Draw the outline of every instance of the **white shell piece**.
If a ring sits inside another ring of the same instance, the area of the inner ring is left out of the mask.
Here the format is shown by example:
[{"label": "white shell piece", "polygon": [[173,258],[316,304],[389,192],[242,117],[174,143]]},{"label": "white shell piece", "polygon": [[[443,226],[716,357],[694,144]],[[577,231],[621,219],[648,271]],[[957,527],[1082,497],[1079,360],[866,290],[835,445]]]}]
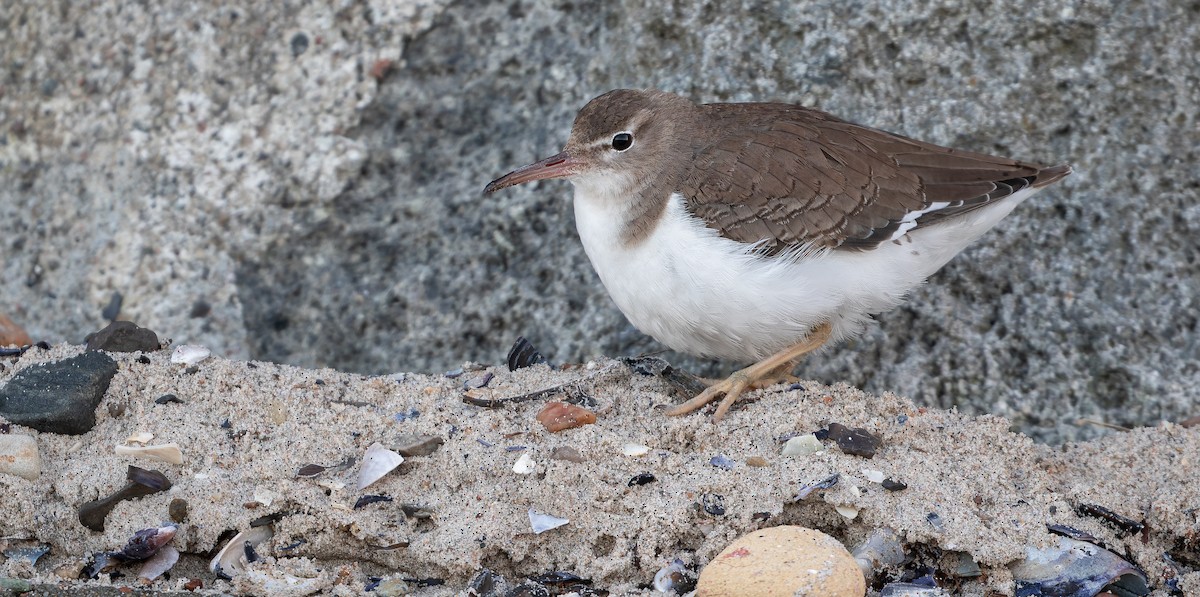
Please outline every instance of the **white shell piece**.
[{"label": "white shell piece", "polygon": [[223,573],[231,577],[245,569],[245,548],[247,543],[253,548],[273,537],[273,530],[269,524],[257,527],[253,527],[234,536],[218,553],[210,563],[210,571]]},{"label": "white shell piece", "polygon": [[357,488],[360,490],[364,489],[377,481],[400,465],[404,460],[403,456],[394,451],[388,449],[376,441],[366,450],[360,470]]},{"label": "white shell piece", "polygon": [[853,520],[859,515],[859,508],[853,506],[843,505],[839,505],[834,507],[837,512],[848,520]]},{"label": "white shell piece", "polygon": [[644,445],[632,443],[628,443],[623,446],[623,453],[625,456],[638,457],[647,455],[650,451],[650,447]]},{"label": "white shell piece", "polygon": [[569,523],[569,519],[561,518],[538,512],[531,508],[528,512],[531,527],[535,534],[539,534],[546,531],[554,529]]},{"label": "white shell piece", "polygon": [[513,467],[513,472],[520,474],[529,474],[535,471],[535,464],[530,454],[525,452],[516,462]]},{"label": "white shell piece", "polygon": [[194,365],[206,359],[211,355],[211,351],[207,347],[196,345],[179,345],[173,351],[171,357],[171,363],[181,364],[189,366]]},{"label": "white shell piece", "polygon": [[162,547],[150,558],[145,561],[138,573],[138,577],[147,580],[154,580],[173,567],[178,560],[180,555],[178,551],[170,545],[167,545]]},{"label": "white shell piece", "polygon": [[116,454],[149,459],[178,465],[182,464],[184,460],[180,446],[175,442],[151,446],[131,446],[119,445],[115,447]]},{"label": "white shell piece", "polygon": [[862,469],[861,471],[865,478],[869,481],[876,483],[881,483],[885,480],[885,476],[883,472],[875,470],[869,469]]},{"label": "white shell piece", "polygon": [[128,443],[147,444],[154,438],[154,434],[143,431],[132,434],[124,441]]},{"label": "white shell piece", "polygon": [[255,487],[253,494],[252,493],[253,500],[264,506],[270,506],[275,501],[284,497],[279,493],[263,487]]},{"label": "white shell piece", "polygon": [[335,480],[327,479],[324,479],[317,481],[317,484],[322,487],[329,489],[333,491],[339,491],[345,488],[346,484],[342,482]]},{"label": "white shell piece", "polygon": [[253,593],[261,595],[299,596],[310,595],[318,592],[325,588],[325,581],[321,578],[304,578],[285,573],[278,570],[267,570],[262,567],[245,571],[244,578],[246,584],[253,588]]},{"label": "white shell piece", "polygon": [[41,461],[36,440],[33,436],[20,434],[0,434],[0,472],[18,476],[31,481],[35,480],[39,477],[41,470]]},{"label": "white shell piece", "polygon": [[809,433],[790,438],[785,444],[782,450],[782,456],[804,456],[823,451],[825,449],[823,444],[813,434]]}]

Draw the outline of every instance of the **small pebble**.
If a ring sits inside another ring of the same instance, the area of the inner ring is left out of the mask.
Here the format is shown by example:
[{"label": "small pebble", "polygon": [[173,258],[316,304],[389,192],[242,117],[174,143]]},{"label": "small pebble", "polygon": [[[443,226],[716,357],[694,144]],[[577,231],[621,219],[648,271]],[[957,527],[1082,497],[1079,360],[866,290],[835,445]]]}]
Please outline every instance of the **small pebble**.
[{"label": "small pebble", "polygon": [[627,485],[631,487],[644,485],[656,481],[656,477],[650,473],[641,473],[631,478]]},{"label": "small pebble", "polygon": [[891,479],[892,478],[885,478],[881,483],[884,489],[891,491],[900,491],[906,489],[909,487],[905,483]]},{"label": "small pebble", "polygon": [[18,347],[32,345],[33,341],[23,329],[4,314],[0,313],[0,346],[13,346]]},{"label": "small pebble", "polygon": [[863,428],[849,428],[838,423],[831,423],[828,427],[828,437],[836,442],[843,453],[860,456],[867,458],[872,458],[882,443],[879,438]]},{"label": "small pebble", "polygon": [[174,498],[169,502],[168,509],[168,514],[171,521],[177,523],[182,523],[186,521],[188,517],[188,503],[185,499],[179,498]]},{"label": "small pebble", "polygon": [[551,401],[536,415],[536,419],[548,432],[553,433],[594,423],[597,419],[596,414],[585,408],[572,404],[556,401]]},{"label": "small pebble", "polygon": [[823,445],[813,434],[809,433],[791,438],[786,442],[782,450],[781,454],[786,457],[805,456],[825,450]]},{"label": "small pebble", "polygon": [[171,403],[183,403],[183,401],[174,394],[165,394],[155,399],[155,403],[161,405],[165,405]]},{"label": "small pebble", "polygon": [[715,467],[724,470],[732,470],[735,466],[735,462],[724,455],[719,454],[710,460],[710,464]]},{"label": "small pebble", "polygon": [[882,484],[886,480],[883,472],[870,469],[862,469],[861,471],[866,479],[869,481]]},{"label": "small pebble", "polygon": [[576,463],[585,463],[585,458],[577,449],[567,446],[560,446],[554,448],[551,452],[550,459],[563,460]]},{"label": "small pebble", "polygon": [[853,557],[837,540],[819,531],[796,526],[777,526],[752,532],[737,539],[703,568],[696,586],[696,594],[708,597],[729,597],[751,595],[762,597],[820,596],[825,597],[862,597],[866,591],[865,579]]},{"label": "small pebble", "polygon": [[723,495],[707,493],[701,496],[701,505],[703,510],[708,514],[714,516],[722,516],[726,514],[726,510],[724,504]]},{"label": "small pebble", "polygon": [[769,462],[764,458],[760,456],[752,456],[746,459],[746,463],[748,466],[755,467],[764,467],[769,466]]}]

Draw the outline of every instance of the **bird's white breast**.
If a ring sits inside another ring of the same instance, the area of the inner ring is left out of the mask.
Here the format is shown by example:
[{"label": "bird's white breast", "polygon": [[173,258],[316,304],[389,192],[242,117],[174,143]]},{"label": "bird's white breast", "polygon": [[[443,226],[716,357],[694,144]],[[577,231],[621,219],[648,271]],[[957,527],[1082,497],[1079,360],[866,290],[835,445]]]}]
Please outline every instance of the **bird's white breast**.
[{"label": "bird's white breast", "polygon": [[871,315],[893,308],[912,289],[999,220],[1030,193],[1024,191],[966,218],[916,230],[904,237],[869,251],[829,251],[801,258],[764,257],[749,246],[720,236],[686,211],[682,197],[673,194],[657,226],[647,238],[632,244],[623,243],[624,210],[604,186],[577,183],[574,204],[577,228],[591,262],[615,303],[635,326],[671,348],[693,354],[739,361],[757,361],[802,340],[814,326],[827,321],[833,325],[833,342],[858,334]]}]

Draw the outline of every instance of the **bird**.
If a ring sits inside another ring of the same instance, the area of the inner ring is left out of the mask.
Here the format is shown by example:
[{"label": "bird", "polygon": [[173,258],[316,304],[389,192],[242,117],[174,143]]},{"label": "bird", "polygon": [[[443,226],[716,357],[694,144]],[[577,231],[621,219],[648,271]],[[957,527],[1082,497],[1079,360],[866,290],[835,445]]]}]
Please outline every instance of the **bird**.
[{"label": "bird", "polygon": [[616,89],[592,99],[578,112],[562,152],[512,171],[486,185],[485,194],[532,181],[564,178],[574,185],[573,206],[578,234],[588,257],[612,300],[634,326],[671,349],[700,357],[753,363],[665,412],[675,416],[695,412],[721,397],[712,419],[719,423],[743,392],[789,376],[797,361],[814,350],[859,336],[876,316],[900,305],[909,293],[1033,194],[1073,172],[1069,165],[1042,166],[1012,159],[949,148],[843,120],[825,112],[791,103],[697,103],[680,95],[659,90]]}]

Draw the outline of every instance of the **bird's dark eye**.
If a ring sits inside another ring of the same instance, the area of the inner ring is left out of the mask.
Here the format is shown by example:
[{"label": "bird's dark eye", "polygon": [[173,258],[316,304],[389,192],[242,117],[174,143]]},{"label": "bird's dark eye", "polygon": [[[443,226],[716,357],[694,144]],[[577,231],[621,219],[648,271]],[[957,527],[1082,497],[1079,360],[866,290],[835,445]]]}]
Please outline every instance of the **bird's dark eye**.
[{"label": "bird's dark eye", "polygon": [[611,145],[614,150],[620,151],[624,151],[631,147],[633,142],[633,137],[631,133],[621,132],[614,135]]}]

